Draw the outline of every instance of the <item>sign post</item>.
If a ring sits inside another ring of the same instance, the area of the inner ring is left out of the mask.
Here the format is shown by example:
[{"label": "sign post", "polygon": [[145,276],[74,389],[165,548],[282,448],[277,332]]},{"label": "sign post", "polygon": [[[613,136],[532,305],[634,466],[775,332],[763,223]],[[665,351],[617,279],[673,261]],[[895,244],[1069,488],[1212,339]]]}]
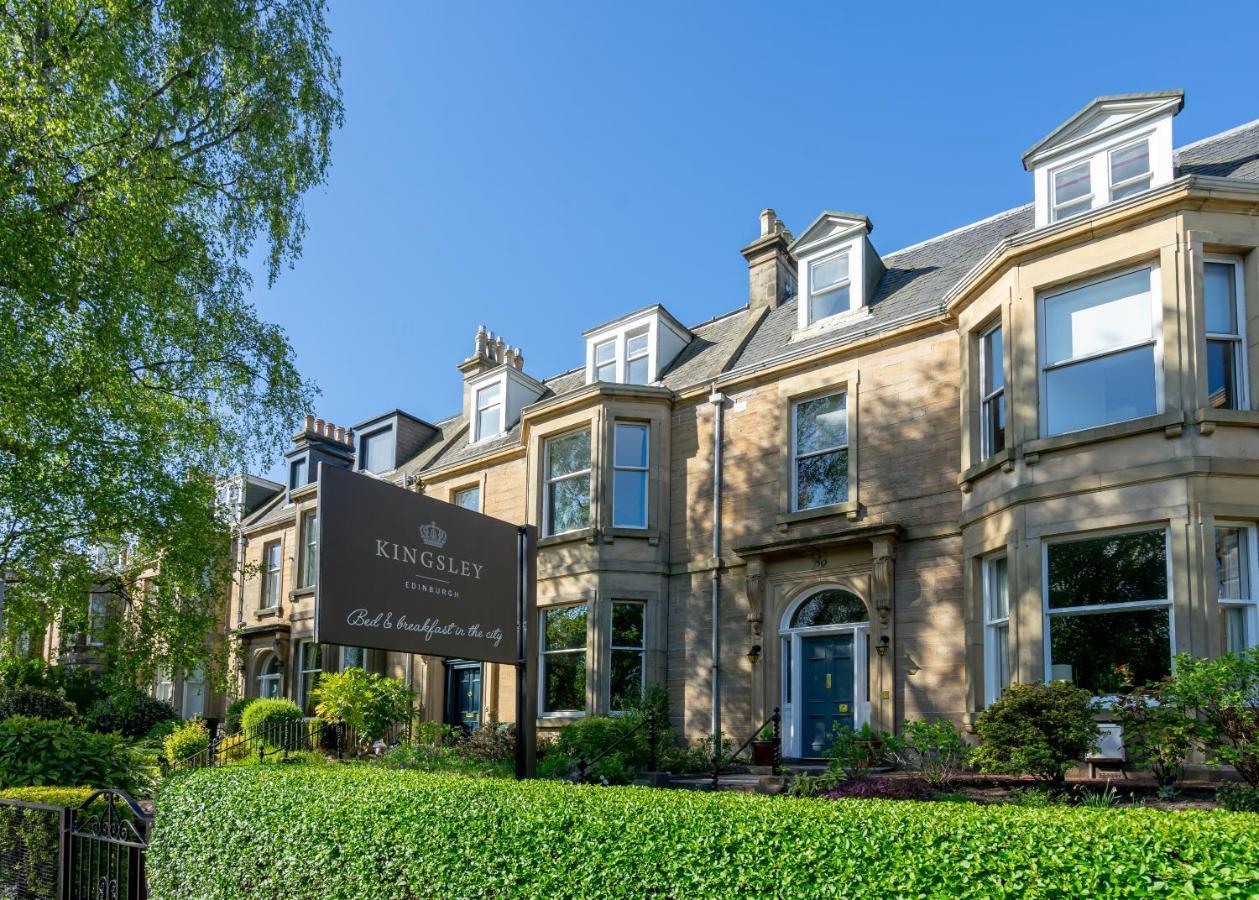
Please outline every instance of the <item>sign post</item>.
[{"label": "sign post", "polygon": [[532,666],[537,641],[529,625],[536,605],[536,527],[519,526],[406,490],[383,481],[320,464],[318,506],[319,561],[315,598],[315,641],[433,656],[473,659],[516,667],[517,777],[527,777],[534,772],[536,705]]}]

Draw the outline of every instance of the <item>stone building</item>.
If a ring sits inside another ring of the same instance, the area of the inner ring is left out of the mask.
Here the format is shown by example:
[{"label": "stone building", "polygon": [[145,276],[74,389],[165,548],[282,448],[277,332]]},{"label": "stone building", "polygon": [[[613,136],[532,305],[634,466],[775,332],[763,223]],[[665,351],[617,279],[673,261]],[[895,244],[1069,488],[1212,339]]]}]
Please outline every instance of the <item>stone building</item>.
[{"label": "stone building", "polygon": [[1168,672],[1174,652],[1210,655],[1259,642],[1253,586],[1259,501],[1255,346],[1259,257],[1259,121],[1174,150],[1173,125],[1184,96],[1167,92],[1097,98],[1024,155],[1033,201],[911,247],[880,253],[867,215],[826,210],[794,237],[770,209],[761,213],[759,233],[742,251],[750,271],[747,303],[690,328],[656,304],[571,335],[576,368],[544,378],[527,374],[522,353],[482,327],[464,361],[461,408],[433,424],[396,409],[347,429],[309,418],[288,452],[289,483],[241,524],[243,579],[229,606],[226,629],[239,642],[241,691],[308,701],[318,673],[356,664],[409,679],[430,718],[470,725],[513,718],[514,671],[507,667],[312,644],[318,463],[348,467],[539,531],[540,728],[616,710],[648,683],[667,686],[678,734],[695,740],[712,729],[715,676],[721,728],[739,740],[782,706],[788,756],[817,756],[836,722],[892,729],[907,718],[946,716],[964,724],[1010,682],[1068,678],[1103,696],[1118,690],[1124,672],[1149,680]]}]

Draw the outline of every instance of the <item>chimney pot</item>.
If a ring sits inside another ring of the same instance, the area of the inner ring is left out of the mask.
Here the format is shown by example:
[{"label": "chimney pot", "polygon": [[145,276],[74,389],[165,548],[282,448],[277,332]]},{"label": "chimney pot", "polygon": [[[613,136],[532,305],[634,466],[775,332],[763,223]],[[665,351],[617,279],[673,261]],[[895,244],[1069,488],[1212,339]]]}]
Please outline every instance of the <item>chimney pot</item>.
[{"label": "chimney pot", "polygon": [[304,420],[304,430],[308,432],[312,431],[314,427],[314,416],[311,414],[306,414]]},{"label": "chimney pot", "polygon": [[333,423],[329,421],[325,425],[325,430],[324,434],[326,438],[333,439],[335,434],[335,427]]},{"label": "chimney pot", "polygon": [[339,426],[336,429],[335,436],[336,442],[344,444],[345,442],[345,431],[344,427]]},{"label": "chimney pot", "polygon": [[314,432],[318,435],[322,435],[324,432],[325,423],[323,419],[316,418],[314,424]]},{"label": "chimney pot", "polygon": [[345,433],[345,442],[347,446],[353,448],[354,444],[354,433],[352,429],[347,429]]},{"label": "chimney pot", "polygon": [[760,235],[763,237],[781,230],[781,224],[777,218],[775,211],[771,208],[765,208],[760,215]]}]

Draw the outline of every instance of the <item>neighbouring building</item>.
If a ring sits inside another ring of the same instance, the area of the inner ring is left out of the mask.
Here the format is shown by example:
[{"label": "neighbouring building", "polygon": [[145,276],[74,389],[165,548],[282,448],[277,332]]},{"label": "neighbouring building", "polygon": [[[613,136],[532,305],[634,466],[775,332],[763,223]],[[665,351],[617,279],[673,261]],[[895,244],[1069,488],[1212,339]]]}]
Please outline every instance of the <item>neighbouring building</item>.
[{"label": "neighbouring building", "polygon": [[1167,674],[1175,652],[1215,655],[1259,642],[1254,582],[1259,511],[1259,365],[1259,121],[1174,150],[1173,124],[1184,103],[1180,91],[1097,98],[1024,154],[1032,202],[893,253],[879,251],[868,215],[826,210],[794,237],[770,209],[761,213],[759,235],[741,250],[750,271],[747,303],[689,328],[657,304],[568,335],[577,367],[545,378],[527,374],[522,353],[482,327],[460,368],[464,389],[455,414],[431,424],[397,409],[347,428],[309,418],[288,452],[288,481],[240,523],[241,584],[228,603],[226,630],[239,645],[239,689],[247,695],[289,695],[306,707],[319,674],[356,664],[409,679],[430,718],[470,725],[513,718],[514,671],[510,667],[312,644],[318,464],[348,467],[509,521],[539,526],[540,728],[617,710],[649,683],[667,687],[677,732],[692,741],[712,728],[713,672],[719,672],[721,728],[739,740],[781,706],[788,756],[817,756],[836,722],[892,729],[907,718],[947,716],[964,725],[1011,682],[1067,678],[1103,696],[1118,691],[1125,671],[1141,681]]}]

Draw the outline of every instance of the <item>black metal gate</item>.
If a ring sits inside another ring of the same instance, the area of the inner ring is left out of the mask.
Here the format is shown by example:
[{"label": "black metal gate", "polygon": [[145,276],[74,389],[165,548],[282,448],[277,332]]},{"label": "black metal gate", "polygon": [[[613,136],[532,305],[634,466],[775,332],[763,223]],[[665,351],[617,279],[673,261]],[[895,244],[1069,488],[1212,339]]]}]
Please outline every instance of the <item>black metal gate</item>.
[{"label": "black metal gate", "polygon": [[61,897],[72,900],[145,900],[147,894],[145,859],[152,818],[126,793],[114,789],[94,792],[78,809],[67,810],[61,850],[62,862]]}]

